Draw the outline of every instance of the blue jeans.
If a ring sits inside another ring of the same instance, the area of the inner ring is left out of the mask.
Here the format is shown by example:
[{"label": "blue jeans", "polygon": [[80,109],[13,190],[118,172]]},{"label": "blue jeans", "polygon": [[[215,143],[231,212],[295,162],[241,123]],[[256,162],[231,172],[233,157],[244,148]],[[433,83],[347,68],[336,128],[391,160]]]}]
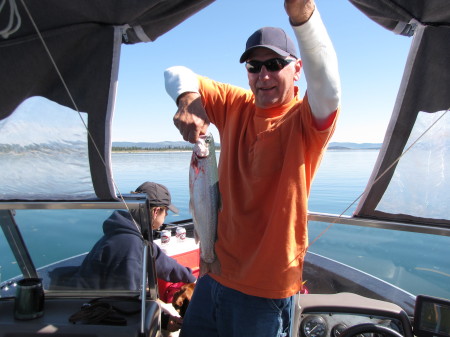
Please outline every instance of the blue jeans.
[{"label": "blue jeans", "polygon": [[224,337],[288,337],[290,327],[293,298],[271,299],[251,296],[221,285],[206,274],[197,281],[194,293],[183,321],[180,337],[213,337],[217,336]]}]

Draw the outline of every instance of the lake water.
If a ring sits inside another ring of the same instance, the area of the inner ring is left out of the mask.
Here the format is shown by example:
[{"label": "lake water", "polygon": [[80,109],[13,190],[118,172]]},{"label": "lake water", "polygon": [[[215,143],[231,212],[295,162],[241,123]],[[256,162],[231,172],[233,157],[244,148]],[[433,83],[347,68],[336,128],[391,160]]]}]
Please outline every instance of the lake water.
[{"label": "lake water", "polygon": [[[151,153],[113,153],[112,157],[114,177],[119,190],[123,193],[133,191],[143,182],[148,180],[158,182],[167,186],[171,192],[173,203],[181,210],[178,215],[169,214],[167,221],[174,221],[190,217],[188,206],[189,198],[188,175],[191,152],[153,152]],[[316,212],[335,213],[339,214],[361,194],[371,173],[371,170],[379,151],[366,150],[364,151],[328,151],[324,157],[320,170],[313,184],[308,210]],[[351,209],[345,214],[349,214],[356,208],[356,202]],[[218,159],[220,161],[220,152],[217,153]]]},{"label": "lake water", "polygon": [[[450,264],[444,256],[450,256],[450,238],[438,236],[380,229],[334,224],[324,235],[310,246],[310,251],[335,259],[381,278],[415,294],[423,293],[436,296],[450,298]],[[358,151],[352,150],[329,150],[325,155],[318,173],[313,183],[309,203],[309,210],[313,212],[340,214],[352,204],[345,214],[350,216],[357,206],[357,200],[363,191],[368,180],[379,151],[371,150]],[[189,199],[188,180],[188,170],[191,152],[161,153],[113,153],[114,174],[118,186],[124,193],[133,190],[145,180],[153,180],[166,185],[172,193],[173,203],[180,209],[180,215],[168,215],[167,221],[176,221],[190,217],[188,206]],[[309,227],[310,242],[314,240],[329,224],[310,222]]]},{"label": "lake water", "polygon": [[[329,257],[360,269],[396,285],[414,294],[425,294],[450,298],[450,264],[447,259],[450,254],[450,238],[438,236],[335,224],[310,247],[310,251]],[[351,215],[357,204],[356,200],[363,191],[371,173],[371,169],[377,158],[378,151],[370,150],[358,151],[330,150],[325,154],[322,164],[313,184],[308,209],[313,212],[340,214],[353,203],[345,214]],[[134,191],[143,181],[154,181],[166,185],[172,193],[172,203],[179,208],[180,213],[176,215],[170,213],[165,222],[171,222],[190,218],[189,209],[188,171],[191,152],[147,152],[145,153],[113,153],[112,158],[115,182],[122,194]],[[81,230],[72,224],[68,226],[66,234],[70,239],[69,243],[53,234],[49,227],[53,224],[47,220],[45,227],[31,226],[26,227],[23,234],[32,252],[31,256],[41,256],[40,266],[51,261],[47,247],[34,247],[32,237],[41,231],[49,236],[48,243],[54,245],[53,253],[58,254],[63,250],[66,256],[78,253],[80,241],[87,251],[97,239],[90,237],[90,230]],[[309,227],[310,242],[314,240],[329,224],[325,223],[310,222]],[[3,280],[18,273],[7,269],[8,257],[2,254],[0,264],[3,268]],[[29,219],[19,219],[26,216],[18,214],[18,222],[36,222],[36,215],[28,215]],[[89,214],[90,219],[100,221],[108,215],[104,212],[99,214]],[[61,211],[67,222],[75,221],[77,215]]]}]

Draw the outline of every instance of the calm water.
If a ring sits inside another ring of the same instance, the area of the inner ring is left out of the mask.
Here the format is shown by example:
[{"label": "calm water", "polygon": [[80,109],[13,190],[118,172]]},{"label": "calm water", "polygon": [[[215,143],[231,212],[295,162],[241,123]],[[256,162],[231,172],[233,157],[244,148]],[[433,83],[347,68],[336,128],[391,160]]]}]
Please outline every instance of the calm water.
[{"label": "calm water", "polygon": [[[179,215],[170,214],[166,221],[174,221],[190,217],[188,206],[189,199],[188,176],[188,170],[191,156],[190,152],[156,152],[154,153],[113,153],[112,157],[114,176],[117,186],[122,193],[133,191],[143,182],[148,180],[158,182],[167,186],[171,192],[173,203],[181,210]],[[362,192],[370,175],[370,170],[376,159],[378,151],[328,151],[323,160],[322,165],[313,185],[309,205],[309,209],[316,212],[335,213],[339,214],[349,206]],[[356,202],[346,215],[356,208]],[[220,160],[220,152],[217,159]]]},{"label": "calm water", "polygon": [[[450,298],[450,264],[444,256],[450,256],[450,238],[437,236],[335,224],[309,248],[312,251],[345,263],[381,278],[415,294],[424,293],[431,295]],[[356,208],[358,199],[370,176],[372,167],[376,160],[379,151],[328,151],[324,157],[322,164],[313,184],[308,210],[315,212],[341,214],[349,205],[353,204],[345,214],[350,215]],[[153,180],[164,184],[171,190],[173,202],[180,210],[179,216],[170,215],[167,220],[174,221],[190,217],[188,209],[188,170],[191,153],[113,154],[113,163],[115,178],[120,189],[127,192],[134,189],[144,180]],[[329,224],[311,222],[309,225],[310,241],[314,240]]]},{"label": "calm water", "polygon": [[[450,264],[447,257],[450,256],[450,238],[437,236],[335,224],[309,248],[312,251],[353,266],[376,276],[415,294],[421,293],[450,298]],[[320,169],[314,181],[310,198],[309,210],[315,212],[341,214],[350,204],[354,203],[346,213],[350,215],[356,207],[358,198],[366,185],[378,152],[370,151],[327,151]],[[145,181],[154,181],[166,185],[172,193],[172,202],[181,210],[178,215],[170,214],[165,221],[170,222],[190,218],[189,210],[188,171],[191,153],[187,152],[156,152],[152,153],[114,153],[112,157],[114,176],[117,186],[122,193],[128,193]],[[48,228],[53,224],[46,219],[45,228],[37,225],[36,211],[32,214],[18,214],[17,221],[29,224],[23,228],[25,240],[30,247],[31,255],[40,257],[39,265],[50,263],[55,256],[64,252],[63,257],[80,253],[80,249],[88,250],[97,239],[92,233],[99,235],[98,226],[82,227],[87,229],[81,230],[76,222],[80,215],[75,212],[56,215],[59,220],[63,217],[70,224],[65,230],[65,235],[71,238],[70,243],[56,235],[50,236],[45,247],[37,247],[32,238],[45,230],[46,235],[52,235]],[[17,274],[17,268],[9,271],[7,261],[13,257],[1,253],[0,264],[3,268],[3,279]],[[329,224],[312,222],[309,225],[310,241],[318,236]],[[88,215],[86,221],[100,222],[109,214],[104,213]],[[48,245],[53,245],[51,252],[49,253]]]}]

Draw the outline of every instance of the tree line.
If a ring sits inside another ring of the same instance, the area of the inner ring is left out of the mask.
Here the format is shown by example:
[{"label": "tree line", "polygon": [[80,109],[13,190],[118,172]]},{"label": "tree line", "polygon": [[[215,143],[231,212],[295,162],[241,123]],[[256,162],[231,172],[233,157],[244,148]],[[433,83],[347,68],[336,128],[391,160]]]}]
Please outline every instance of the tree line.
[{"label": "tree line", "polygon": [[175,146],[153,147],[141,147],[135,146],[127,147],[113,146],[112,149],[113,152],[128,152],[149,151],[192,151],[193,146]]}]

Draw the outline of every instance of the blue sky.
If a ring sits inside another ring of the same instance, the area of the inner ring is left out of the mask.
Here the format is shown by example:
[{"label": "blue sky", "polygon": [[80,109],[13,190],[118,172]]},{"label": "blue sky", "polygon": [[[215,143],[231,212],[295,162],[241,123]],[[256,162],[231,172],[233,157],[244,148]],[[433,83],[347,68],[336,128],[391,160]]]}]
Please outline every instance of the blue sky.
[{"label": "blue sky", "polygon": [[[202,75],[221,81],[248,88],[245,67],[237,61],[244,49],[246,40],[254,31],[263,26],[277,26],[283,28],[293,39],[293,34],[283,7],[283,0],[218,0],[153,42],[122,47],[117,100],[113,129],[113,141],[151,142],[168,140],[174,141],[183,139],[172,123],[172,118],[176,110],[175,102],[165,93],[163,75],[164,69],[174,65],[183,65]],[[346,0],[315,0],[337,53],[342,86],[342,109],[336,132],[331,141],[370,142],[382,142],[394,103],[412,38],[396,35],[371,21]],[[303,77],[298,83],[301,93],[305,90],[306,84]],[[212,132],[217,135],[213,127]]]}]

